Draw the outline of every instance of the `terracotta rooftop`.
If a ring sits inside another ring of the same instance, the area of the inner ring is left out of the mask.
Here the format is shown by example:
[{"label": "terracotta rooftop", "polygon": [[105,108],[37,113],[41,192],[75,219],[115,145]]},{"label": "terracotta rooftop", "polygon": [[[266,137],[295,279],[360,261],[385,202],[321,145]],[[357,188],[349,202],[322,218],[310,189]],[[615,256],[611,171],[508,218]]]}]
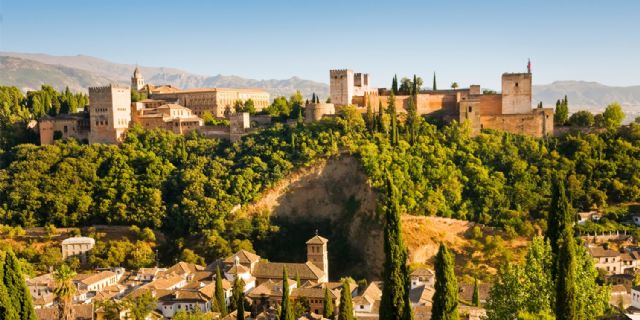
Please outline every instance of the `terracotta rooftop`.
[{"label": "terracotta rooftop", "polygon": [[434,276],[434,272],[432,270],[424,268],[419,268],[411,272],[410,276],[417,277],[432,277]]},{"label": "terracotta rooftop", "polygon": [[316,235],[310,239],[305,243],[308,244],[324,244],[328,243],[328,239],[322,237],[318,235]]},{"label": "terracotta rooftop", "polygon": [[267,262],[258,262],[254,269],[253,275],[257,278],[275,279],[282,278],[284,268],[286,268],[289,275],[294,276],[298,275],[303,280],[312,280],[316,281],[324,276],[324,272],[310,262],[302,263],[289,263]]},{"label": "terracotta rooftop", "polygon": [[[93,320],[93,304],[76,304],[72,306],[75,316],[75,320]],[[56,306],[51,307],[35,309],[37,317],[41,320],[45,320],[58,319],[58,313],[60,309]]]},{"label": "terracotta rooftop", "polygon": [[103,271],[95,274],[81,275],[80,274],[78,278],[75,278],[80,282],[86,285],[90,285],[104,280],[116,276],[116,273],[111,271]]},{"label": "terracotta rooftop", "polygon": [[235,263],[235,259],[236,255],[239,259],[240,264],[248,264],[252,263],[257,262],[259,261],[261,257],[255,254],[245,250],[240,250],[233,255],[228,257],[224,260],[225,263],[229,263],[231,264]]},{"label": "terracotta rooftop", "polygon": [[620,255],[620,253],[616,251],[609,249],[605,249],[601,247],[597,246],[599,247],[589,247],[588,249],[591,255],[596,258],[603,257],[616,257]]}]

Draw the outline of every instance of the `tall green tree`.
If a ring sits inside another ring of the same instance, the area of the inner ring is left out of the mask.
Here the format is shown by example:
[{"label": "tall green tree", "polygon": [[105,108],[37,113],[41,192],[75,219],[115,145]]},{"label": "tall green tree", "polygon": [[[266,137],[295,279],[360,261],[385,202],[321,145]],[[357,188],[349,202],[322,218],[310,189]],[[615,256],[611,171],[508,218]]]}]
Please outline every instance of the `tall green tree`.
[{"label": "tall green tree", "polygon": [[479,288],[478,279],[476,278],[474,278],[474,285],[472,299],[472,304],[477,307],[480,307],[480,299]]},{"label": "tall green tree", "polygon": [[0,298],[0,301],[4,305],[0,307],[0,316],[4,319],[19,319],[36,320],[37,318],[34,309],[30,292],[26,285],[20,262],[11,249],[5,252],[0,251],[0,292],[7,295]]},{"label": "tall green tree", "polygon": [[282,294],[280,315],[279,320],[295,320],[295,315],[292,306],[292,302],[290,299],[289,287],[288,282],[289,284],[289,279],[286,268],[283,268],[282,289]]},{"label": "tall green tree", "polygon": [[244,294],[244,290],[245,284],[243,280],[239,277],[236,277],[236,278],[233,284],[232,291],[232,296],[230,300],[229,311],[237,310],[239,306],[236,302],[240,300],[240,296]]},{"label": "tall green tree", "polygon": [[325,287],[324,293],[323,308],[323,317],[329,319],[333,319],[334,315],[334,311],[335,307],[334,306],[333,299],[329,291],[328,287]]},{"label": "tall green tree", "polygon": [[386,186],[386,201],[384,213],[385,218],[384,231],[384,244],[385,258],[383,276],[384,286],[383,286],[380,310],[380,318],[393,320],[412,319],[412,314],[409,297],[409,289],[410,285],[409,272],[407,264],[408,254],[402,237],[400,215],[398,201],[398,192],[388,172],[385,180]]},{"label": "tall green tree", "polygon": [[384,133],[386,134],[385,126],[384,121],[384,116],[385,110],[381,100],[379,100],[378,111],[377,120],[377,124],[376,122],[378,132]]},{"label": "tall green tree", "polygon": [[73,278],[77,274],[64,263],[53,275],[55,286],[54,293],[59,306],[59,320],[70,320],[75,319],[73,308],[73,297],[76,291],[76,287],[73,282]]},{"label": "tall green tree", "polygon": [[437,90],[436,74],[434,71],[433,77],[433,81],[432,88],[434,91]]},{"label": "tall green tree", "polygon": [[395,104],[395,94],[392,92],[389,97],[389,100],[387,110],[389,114],[391,120],[390,137],[390,141],[391,145],[397,145],[398,141],[398,129],[397,116],[397,112]]},{"label": "tall green tree", "polygon": [[375,122],[375,116],[372,109],[371,103],[369,98],[367,98],[367,109],[365,118],[367,129],[372,133],[374,132]]},{"label": "tall green tree", "polygon": [[548,211],[547,228],[546,237],[549,241],[553,252],[559,252],[559,243],[563,233],[567,225],[573,223],[572,212],[566,193],[564,182],[564,178],[559,174],[555,174],[552,183],[552,191],[550,207]]},{"label": "tall green tree", "polygon": [[241,291],[240,294],[235,302],[236,305],[238,306],[236,310],[237,314],[236,320],[244,320],[245,318],[244,296],[244,292]]},{"label": "tall green tree", "polygon": [[564,232],[558,259],[558,273],[556,279],[556,319],[561,320],[571,320],[578,319],[576,307],[576,268],[575,245],[575,240],[571,226],[567,226]]},{"label": "tall green tree", "polygon": [[569,116],[568,101],[566,94],[564,98],[561,102],[559,99],[556,103],[556,108],[554,116],[554,123],[558,125],[562,125],[566,124],[567,121]]},{"label": "tall green tree", "polygon": [[338,317],[338,320],[353,320],[356,318],[354,317],[353,304],[351,294],[350,284],[348,279],[344,279],[342,282],[342,291],[340,299],[340,305]]},{"label": "tall green tree", "polygon": [[214,310],[220,313],[224,318],[228,313],[222,281],[222,277],[221,272],[218,266],[216,269],[216,275],[214,296],[214,300],[211,304],[214,306]]},{"label": "tall green tree", "polygon": [[435,266],[435,292],[433,297],[432,320],[450,320],[459,318],[458,311],[458,287],[454,269],[454,260],[445,245],[441,243],[436,257]]},{"label": "tall green tree", "polygon": [[391,93],[393,93],[395,95],[399,94],[398,93],[398,82],[397,75],[394,75],[393,79],[392,80]]}]

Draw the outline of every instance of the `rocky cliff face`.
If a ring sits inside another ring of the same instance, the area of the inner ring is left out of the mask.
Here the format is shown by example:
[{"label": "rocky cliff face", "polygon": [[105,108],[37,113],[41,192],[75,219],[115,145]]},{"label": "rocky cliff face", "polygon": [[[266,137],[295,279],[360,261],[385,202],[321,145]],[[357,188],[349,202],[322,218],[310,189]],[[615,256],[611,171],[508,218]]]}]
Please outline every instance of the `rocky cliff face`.
[{"label": "rocky cliff face", "polygon": [[382,227],[376,215],[376,194],[369,184],[368,180],[358,160],[352,157],[343,156],[334,158],[300,171],[284,180],[274,189],[265,193],[261,200],[242,210],[250,214],[269,210],[274,222],[282,228],[279,233],[264,243],[255,243],[258,253],[273,261],[305,261],[306,255],[305,241],[312,236],[317,228],[319,234],[329,239],[329,251],[330,279],[337,279],[348,274],[357,277],[378,278],[382,270],[384,255],[382,245]]}]

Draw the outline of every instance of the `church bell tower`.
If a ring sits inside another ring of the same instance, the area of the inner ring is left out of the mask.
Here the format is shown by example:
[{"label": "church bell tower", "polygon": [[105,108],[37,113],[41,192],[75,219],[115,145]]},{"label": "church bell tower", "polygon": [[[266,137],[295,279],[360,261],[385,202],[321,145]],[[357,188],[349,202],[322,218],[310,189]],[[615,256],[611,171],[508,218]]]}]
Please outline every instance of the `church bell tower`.
[{"label": "church bell tower", "polygon": [[315,236],[306,242],[307,248],[307,261],[313,263],[317,267],[322,270],[323,270],[328,280],[329,275],[328,262],[328,250],[327,246],[328,240],[318,235],[317,230]]},{"label": "church bell tower", "polygon": [[144,86],[145,85],[143,76],[142,75],[138,67],[136,65],[133,75],[131,79],[131,88],[137,91],[141,90]]}]

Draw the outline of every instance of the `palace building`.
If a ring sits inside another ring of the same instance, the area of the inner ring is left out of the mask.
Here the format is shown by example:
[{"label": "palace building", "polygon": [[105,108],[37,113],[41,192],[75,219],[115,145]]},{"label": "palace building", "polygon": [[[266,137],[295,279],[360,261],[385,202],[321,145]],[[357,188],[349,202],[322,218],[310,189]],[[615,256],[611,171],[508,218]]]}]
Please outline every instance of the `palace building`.
[{"label": "palace building", "polygon": [[[520,134],[541,137],[553,134],[553,118],[554,112],[552,108],[532,108],[532,74],[529,66],[526,73],[503,73],[502,78],[502,93],[483,93],[478,85],[472,85],[468,88],[463,89],[433,90],[420,90],[416,97],[417,111],[420,115],[439,117],[446,121],[469,122],[473,134],[479,134],[482,129],[495,129]],[[330,70],[330,94],[331,100],[337,108],[349,105],[355,105],[362,113],[369,103],[376,112],[379,105],[387,107],[391,91],[383,88],[371,88],[369,74],[357,73],[347,69],[341,70]],[[395,96],[397,112],[406,113],[412,96],[399,94]]]}]

